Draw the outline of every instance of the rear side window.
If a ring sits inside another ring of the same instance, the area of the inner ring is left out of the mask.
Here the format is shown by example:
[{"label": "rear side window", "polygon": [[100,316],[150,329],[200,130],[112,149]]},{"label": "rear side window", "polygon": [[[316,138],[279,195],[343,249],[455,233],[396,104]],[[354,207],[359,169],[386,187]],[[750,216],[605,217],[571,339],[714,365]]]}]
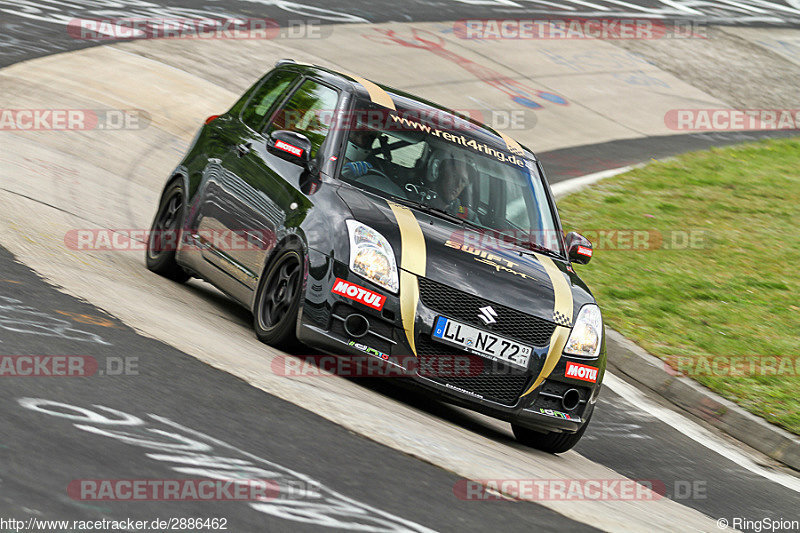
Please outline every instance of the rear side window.
[{"label": "rear side window", "polygon": [[334,89],[313,80],[305,80],[293,94],[283,107],[277,112],[267,133],[268,135],[277,130],[288,130],[303,134],[312,142],[311,158],[315,157],[328,134],[330,127],[331,117],[336,108],[338,100],[338,92]]},{"label": "rear side window", "polygon": [[275,72],[262,83],[260,87],[256,90],[248,103],[242,113],[242,121],[253,130],[259,131],[266,119],[270,110],[278,99],[295,79],[297,77],[297,73],[285,70]]}]

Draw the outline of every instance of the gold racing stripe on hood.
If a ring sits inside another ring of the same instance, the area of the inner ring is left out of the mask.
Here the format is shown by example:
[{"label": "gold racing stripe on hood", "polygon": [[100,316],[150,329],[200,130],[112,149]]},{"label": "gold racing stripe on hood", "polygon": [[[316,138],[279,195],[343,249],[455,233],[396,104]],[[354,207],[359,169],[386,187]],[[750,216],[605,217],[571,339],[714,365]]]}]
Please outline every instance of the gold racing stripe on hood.
[{"label": "gold racing stripe on hood", "polygon": [[417,308],[419,300],[419,291],[418,276],[425,277],[426,265],[426,247],[424,237],[418,222],[412,211],[407,207],[391,202],[387,202],[395,215],[401,238],[400,285],[400,294],[401,316],[404,329],[413,354],[417,355],[415,343],[415,325]]},{"label": "gold racing stripe on hood", "polygon": [[520,144],[516,140],[505,134],[499,131],[498,133],[505,143],[509,151],[513,154],[521,156],[524,152]]},{"label": "gold racing stripe on hood", "polygon": [[572,291],[564,274],[560,271],[551,258],[540,254],[535,254],[535,256],[543,266],[551,281],[554,292],[554,301],[553,320],[557,325],[551,337],[548,351],[545,362],[539,375],[529,389],[524,392],[522,396],[529,394],[547,378],[556,366],[566,345],[572,325],[573,305]]},{"label": "gold racing stripe on hood", "polygon": [[392,110],[396,110],[395,104],[389,95],[381,88],[376,84],[362,77],[351,74],[346,75],[350,77],[363,86],[367,91],[372,102],[373,103]]}]

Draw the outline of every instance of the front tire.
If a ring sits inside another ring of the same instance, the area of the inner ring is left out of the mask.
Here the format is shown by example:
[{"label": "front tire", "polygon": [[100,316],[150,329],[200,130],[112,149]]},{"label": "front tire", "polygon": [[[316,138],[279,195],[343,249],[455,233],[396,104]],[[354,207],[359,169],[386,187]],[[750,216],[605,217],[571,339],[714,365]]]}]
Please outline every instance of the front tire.
[{"label": "front tire", "polygon": [[180,228],[183,222],[185,201],[185,194],[183,185],[180,180],[175,180],[165,189],[148,238],[146,256],[146,265],[148,269],[164,277],[180,283],[187,281],[190,277],[176,261],[176,253],[181,233]]},{"label": "front tire", "polygon": [[590,416],[576,433],[564,433],[551,432],[541,433],[512,423],[512,429],[517,441],[530,447],[550,453],[557,454],[566,452],[575,446],[580,441],[588,426],[591,418],[591,414]]},{"label": "front tire", "polygon": [[296,336],[296,326],[301,298],[302,286],[303,260],[301,253],[293,247],[280,251],[267,269],[259,286],[254,313],[254,328],[259,339],[266,344],[283,348],[290,348],[298,343]]}]

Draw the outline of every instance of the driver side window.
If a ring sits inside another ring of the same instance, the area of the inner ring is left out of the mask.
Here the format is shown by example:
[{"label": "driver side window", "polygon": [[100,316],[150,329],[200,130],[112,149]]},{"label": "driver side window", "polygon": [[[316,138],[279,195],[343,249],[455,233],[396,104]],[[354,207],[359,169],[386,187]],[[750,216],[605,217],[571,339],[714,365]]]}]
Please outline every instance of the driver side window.
[{"label": "driver side window", "polygon": [[268,135],[277,130],[286,130],[295,132],[305,135],[311,142],[312,147],[310,155],[314,158],[329,133],[331,118],[335,112],[338,100],[338,92],[334,89],[313,80],[306,80],[295,91],[287,102],[276,114],[266,133]]}]

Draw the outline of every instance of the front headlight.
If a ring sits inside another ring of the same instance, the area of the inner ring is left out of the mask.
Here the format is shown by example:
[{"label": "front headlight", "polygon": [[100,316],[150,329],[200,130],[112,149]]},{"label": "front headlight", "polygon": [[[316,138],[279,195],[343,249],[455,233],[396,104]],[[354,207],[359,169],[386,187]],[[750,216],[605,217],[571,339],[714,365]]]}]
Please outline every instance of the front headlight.
[{"label": "front headlight", "polygon": [[582,306],[572,331],[564,349],[564,353],[583,357],[592,358],[597,357],[602,343],[602,337],[603,329],[601,313],[598,306],[593,304]]},{"label": "front headlight", "polygon": [[350,242],[350,258],[349,267],[352,272],[394,293],[398,292],[399,286],[395,256],[391,246],[383,236],[371,227],[354,220],[346,220]]}]

